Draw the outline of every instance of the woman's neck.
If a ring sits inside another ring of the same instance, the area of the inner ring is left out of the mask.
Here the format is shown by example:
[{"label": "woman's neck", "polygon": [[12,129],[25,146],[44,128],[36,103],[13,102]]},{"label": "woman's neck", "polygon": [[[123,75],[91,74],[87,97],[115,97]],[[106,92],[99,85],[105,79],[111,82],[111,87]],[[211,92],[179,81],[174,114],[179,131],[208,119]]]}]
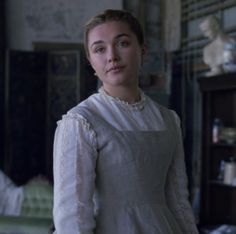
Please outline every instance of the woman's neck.
[{"label": "woman's neck", "polygon": [[139,87],[127,88],[121,87],[117,88],[117,87],[114,88],[110,87],[108,88],[103,86],[104,91],[110,96],[117,98],[121,100],[129,103],[130,104],[136,103],[136,102],[140,101],[141,97],[140,94]]}]

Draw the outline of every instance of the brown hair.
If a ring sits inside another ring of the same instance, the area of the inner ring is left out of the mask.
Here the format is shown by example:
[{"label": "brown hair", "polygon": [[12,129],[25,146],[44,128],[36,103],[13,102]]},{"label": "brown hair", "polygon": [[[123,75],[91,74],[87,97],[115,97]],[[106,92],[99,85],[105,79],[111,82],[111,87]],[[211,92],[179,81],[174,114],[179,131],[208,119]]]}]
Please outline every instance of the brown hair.
[{"label": "brown hair", "polygon": [[106,22],[115,21],[117,21],[125,23],[129,26],[131,31],[135,34],[140,45],[143,45],[144,43],[143,29],[142,29],[141,25],[137,19],[130,12],[122,10],[118,10],[108,9],[103,12],[97,15],[92,18],[85,24],[84,35],[84,46],[87,57],[89,57],[88,42],[88,35],[90,31],[91,30],[97,26]]}]

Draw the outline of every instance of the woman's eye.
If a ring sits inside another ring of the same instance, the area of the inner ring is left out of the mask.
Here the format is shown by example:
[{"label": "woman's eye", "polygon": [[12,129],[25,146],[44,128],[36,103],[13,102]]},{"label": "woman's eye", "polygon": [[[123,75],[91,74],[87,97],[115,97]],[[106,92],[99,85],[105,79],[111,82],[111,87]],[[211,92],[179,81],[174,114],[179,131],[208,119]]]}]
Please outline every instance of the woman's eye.
[{"label": "woman's eye", "polygon": [[94,52],[95,50],[95,53],[98,53],[99,54],[104,52],[105,50],[105,48],[103,47],[97,47],[99,48],[95,48]]},{"label": "woman's eye", "polygon": [[123,47],[127,47],[129,44],[129,42],[125,41],[120,41],[119,43],[118,41],[118,46]]}]

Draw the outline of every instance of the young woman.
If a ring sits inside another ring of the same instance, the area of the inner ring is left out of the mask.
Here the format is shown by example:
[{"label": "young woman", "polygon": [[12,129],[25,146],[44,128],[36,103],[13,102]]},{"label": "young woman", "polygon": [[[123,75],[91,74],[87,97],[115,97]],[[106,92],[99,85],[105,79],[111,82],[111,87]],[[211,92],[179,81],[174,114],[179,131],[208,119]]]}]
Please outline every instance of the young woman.
[{"label": "young woman", "polygon": [[60,120],[55,134],[54,153],[54,211],[55,233],[60,234],[178,234],[191,234],[198,233],[194,221],[190,205],[188,201],[187,183],[179,120],[174,112],[154,102],[141,91],[138,85],[139,73],[145,51],[144,40],[141,27],[137,20],[130,13],[119,10],[107,10],[93,18],[86,24],[84,44],[88,59],[96,74],[103,84],[98,93],[91,96],[72,109]]}]

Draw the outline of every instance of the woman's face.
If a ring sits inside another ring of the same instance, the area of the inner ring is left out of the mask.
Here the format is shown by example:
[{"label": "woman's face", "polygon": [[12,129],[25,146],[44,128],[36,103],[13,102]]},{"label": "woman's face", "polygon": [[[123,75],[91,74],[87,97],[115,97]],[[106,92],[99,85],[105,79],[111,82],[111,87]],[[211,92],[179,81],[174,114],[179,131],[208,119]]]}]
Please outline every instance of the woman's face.
[{"label": "woman's face", "polygon": [[127,87],[137,87],[138,83],[138,77],[142,59],[144,49],[140,45],[135,34],[130,30],[128,25],[125,23],[117,21],[112,21],[101,24],[90,30],[88,37],[88,42],[89,60],[98,77],[103,83],[105,90],[109,92],[109,89],[113,89],[120,86]]}]

